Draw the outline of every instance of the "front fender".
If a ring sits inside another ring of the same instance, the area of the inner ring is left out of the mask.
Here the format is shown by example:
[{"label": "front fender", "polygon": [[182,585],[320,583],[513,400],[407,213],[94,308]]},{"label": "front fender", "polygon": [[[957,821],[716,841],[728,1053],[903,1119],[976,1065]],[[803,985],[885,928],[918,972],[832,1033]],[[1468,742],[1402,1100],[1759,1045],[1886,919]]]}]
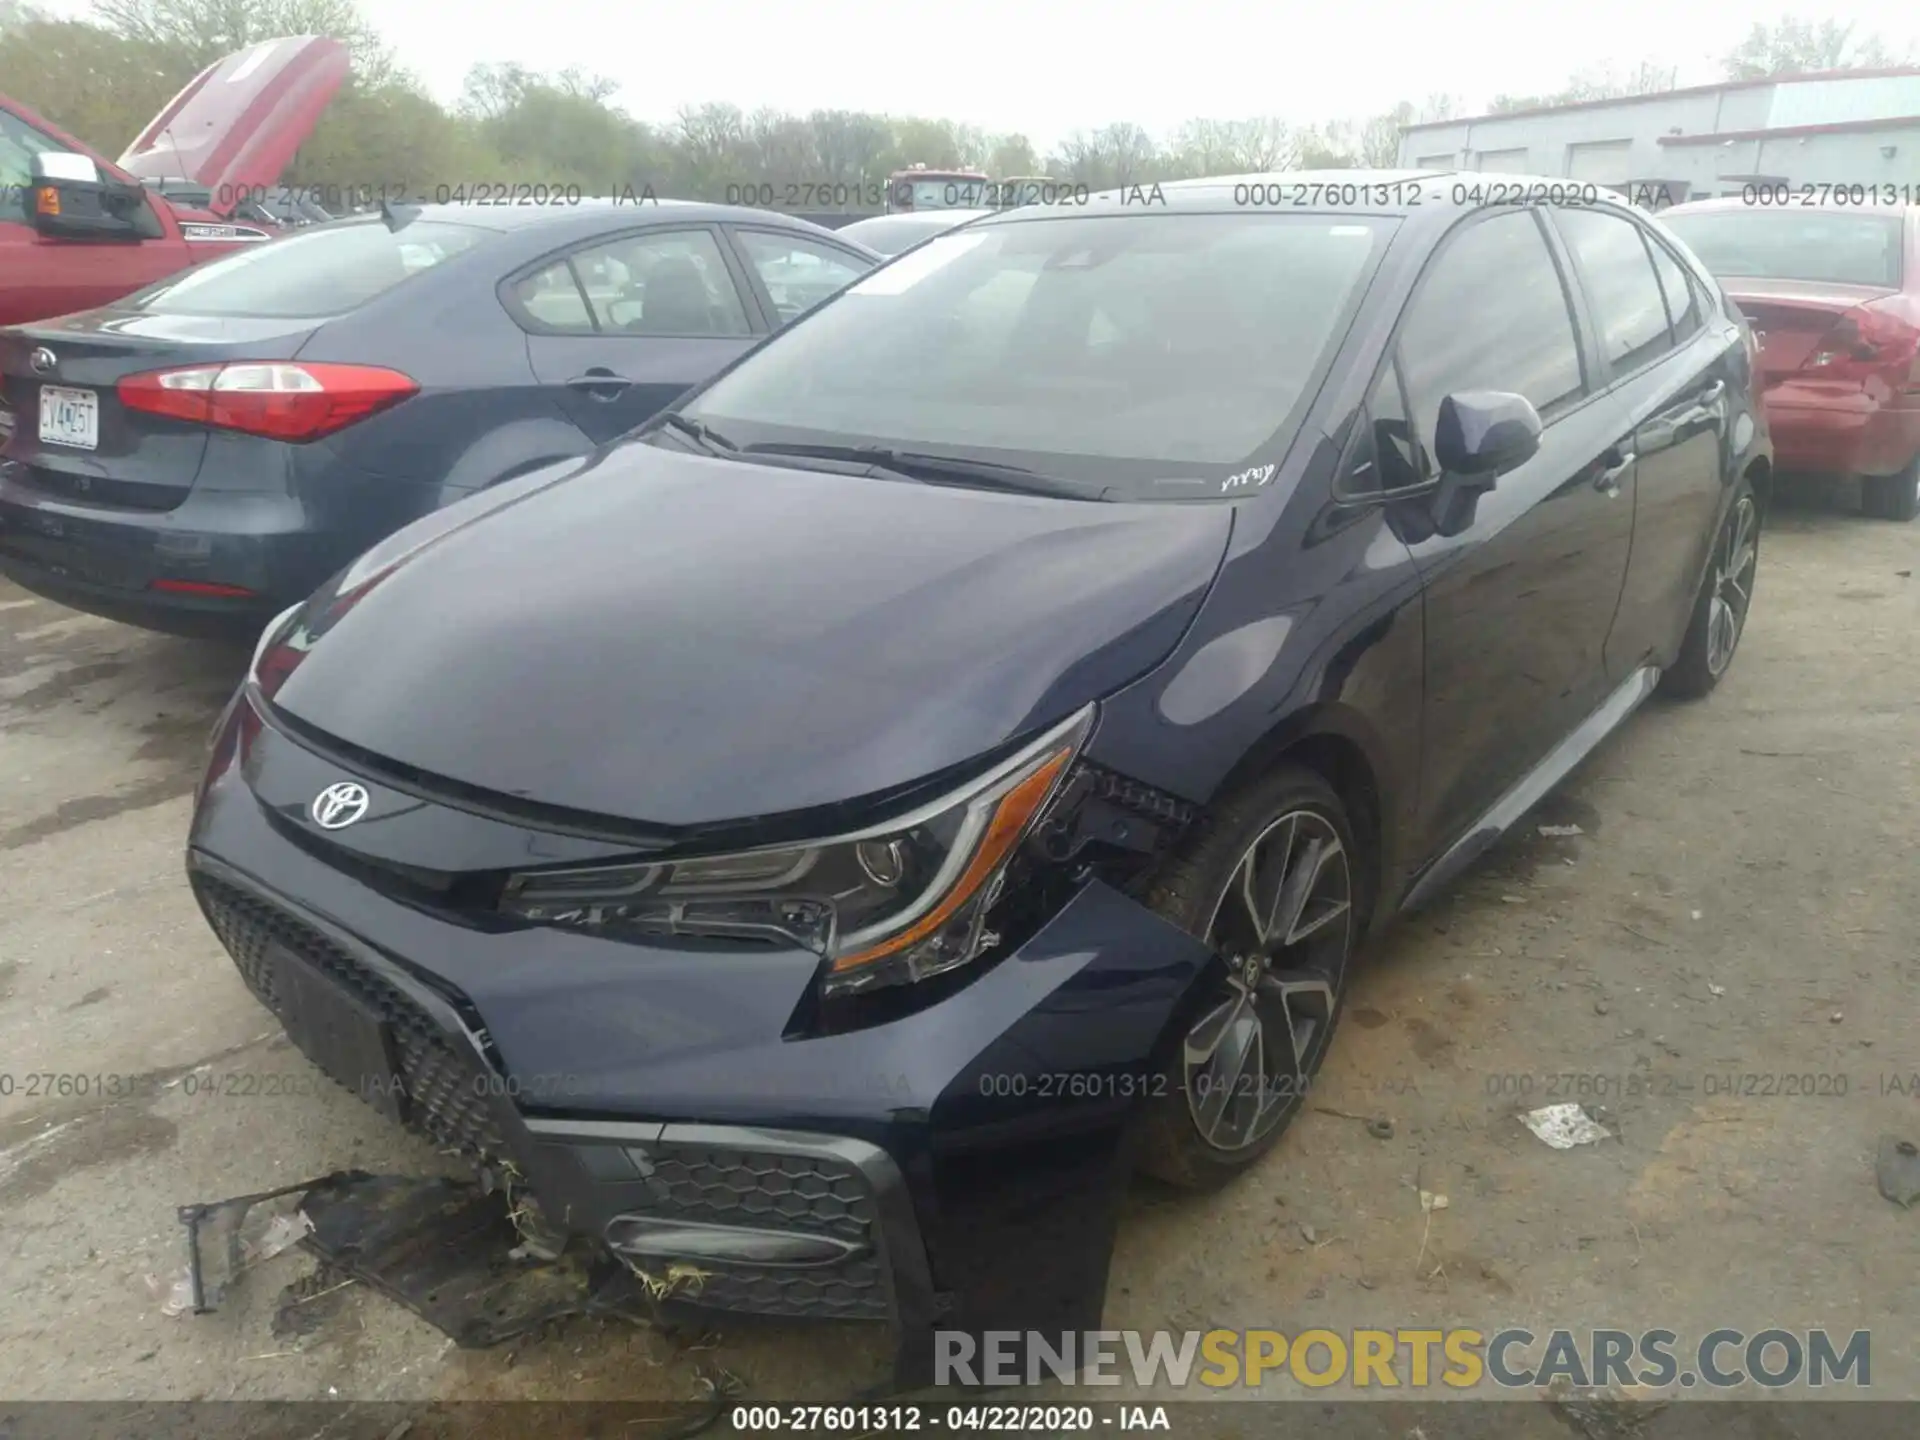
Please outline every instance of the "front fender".
[{"label": "front fender", "polygon": [[1312,737],[1335,736],[1363,757],[1371,789],[1377,797],[1382,891],[1402,869],[1398,837],[1407,833],[1417,799],[1424,682],[1424,623],[1420,580],[1409,553],[1377,508],[1339,513],[1330,505],[1312,513],[1293,505],[1265,537],[1232,555],[1187,637],[1168,661],[1109,700],[1088,755],[1102,765],[1205,807],[1272,764],[1281,753]]}]

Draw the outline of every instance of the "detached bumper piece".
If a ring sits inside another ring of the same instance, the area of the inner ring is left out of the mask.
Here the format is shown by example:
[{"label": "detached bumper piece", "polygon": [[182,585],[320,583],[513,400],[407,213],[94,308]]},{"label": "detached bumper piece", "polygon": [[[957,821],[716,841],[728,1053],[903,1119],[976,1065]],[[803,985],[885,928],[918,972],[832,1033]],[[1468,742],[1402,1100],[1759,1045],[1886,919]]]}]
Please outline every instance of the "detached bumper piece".
[{"label": "detached bumper piece", "polygon": [[[242,1222],[255,1207],[298,1194],[297,1211],[308,1224],[299,1245],[322,1261],[321,1278],[344,1276],[361,1281],[430,1322],[462,1348],[488,1348],[575,1314],[614,1316],[644,1322],[661,1318],[651,1296],[631,1272],[605,1252],[585,1256],[577,1251],[555,1263],[530,1264],[513,1257],[520,1238],[503,1191],[484,1191],[475,1182],[344,1171],[263,1192],[177,1207],[185,1229],[193,1313],[212,1313],[248,1262],[238,1236]],[[295,1286],[284,1292],[282,1306],[304,1302]]]},{"label": "detached bumper piece", "polygon": [[558,1319],[577,1314],[615,1316],[643,1322],[657,1318],[649,1297],[630,1273],[606,1256],[569,1255],[557,1262],[532,1264],[508,1258],[518,1239],[505,1195],[451,1179],[376,1175],[354,1171],[326,1177],[307,1192],[299,1206],[314,1226],[302,1245],[338,1273],[352,1276],[427,1320],[464,1349],[490,1348]]},{"label": "detached bumper piece", "polygon": [[[913,1207],[899,1171],[884,1149],[850,1137],[726,1126],[563,1120],[521,1115],[477,1016],[464,998],[425,984],[345,934],[258,892],[218,862],[196,858],[190,877],[203,911],[256,997],[276,1015],[300,1050],[333,1079],[440,1147],[460,1153],[517,1202],[530,1190],[546,1225],[590,1237],[621,1262],[656,1307],[804,1319],[891,1321],[922,1338],[934,1316],[934,1296]],[[406,1287],[380,1286],[405,1303]]]}]

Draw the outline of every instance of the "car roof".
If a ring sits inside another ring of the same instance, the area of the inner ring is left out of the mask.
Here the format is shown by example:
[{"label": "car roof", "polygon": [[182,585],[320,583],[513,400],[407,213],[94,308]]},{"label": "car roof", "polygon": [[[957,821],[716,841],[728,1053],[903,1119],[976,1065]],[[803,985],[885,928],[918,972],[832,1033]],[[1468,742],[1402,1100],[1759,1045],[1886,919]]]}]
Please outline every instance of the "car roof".
[{"label": "car roof", "polygon": [[[402,207],[418,220],[453,224],[504,233],[535,235],[559,245],[607,231],[655,224],[728,223],[765,226],[830,237],[834,231],[809,221],[773,211],[713,203],[646,197],[641,199],[589,197],[563,203],[502,205],[449,203]],[[380,223],[378,212],[347,217],[335,223]],[[864,250],[857,242],[844,240],[840,243]]]}]

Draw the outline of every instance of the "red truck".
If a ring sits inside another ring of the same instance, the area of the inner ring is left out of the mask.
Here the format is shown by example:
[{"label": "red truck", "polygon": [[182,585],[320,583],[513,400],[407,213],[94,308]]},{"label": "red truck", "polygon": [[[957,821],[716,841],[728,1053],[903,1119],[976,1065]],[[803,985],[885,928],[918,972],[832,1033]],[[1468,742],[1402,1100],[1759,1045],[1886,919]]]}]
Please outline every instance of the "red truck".
[{"label": "red truck", "polygon": [[206,68],[143,130],[116,165],[15,101],[0,95],[0,325],[16,324],[102,305],[196,263],[272,238],[279,230],[264,220],[260,205],[349,73],[348,53],[339,41],[314,35],[261,41]]}]

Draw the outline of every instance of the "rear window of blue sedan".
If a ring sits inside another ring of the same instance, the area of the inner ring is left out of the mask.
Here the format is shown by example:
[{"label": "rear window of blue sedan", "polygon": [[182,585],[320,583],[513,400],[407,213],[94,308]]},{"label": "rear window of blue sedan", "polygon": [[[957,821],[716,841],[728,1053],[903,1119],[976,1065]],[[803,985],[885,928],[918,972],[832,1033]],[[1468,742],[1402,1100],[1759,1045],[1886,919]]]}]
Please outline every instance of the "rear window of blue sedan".
[{"label": "rear window of blue sedan", "polygon": [[122,301],[121,306],[159,314],[305,319],[345,314],[417,275],[478,244],[493,231],[446,222],[416,221],[394,230],[371,218],[299,232],[191,268]]}]

